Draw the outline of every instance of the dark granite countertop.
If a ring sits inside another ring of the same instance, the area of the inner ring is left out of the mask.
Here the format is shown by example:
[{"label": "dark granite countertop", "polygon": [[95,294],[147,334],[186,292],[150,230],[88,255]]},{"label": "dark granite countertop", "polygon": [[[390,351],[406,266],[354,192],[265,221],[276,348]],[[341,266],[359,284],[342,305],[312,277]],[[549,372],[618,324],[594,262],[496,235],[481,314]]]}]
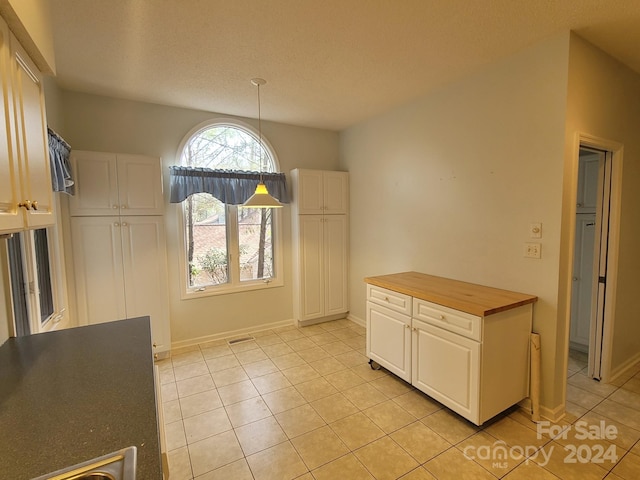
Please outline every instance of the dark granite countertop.
[{"label": "dark granite countertop", "polygon": [[162,476],[155,397],[153,362],[149,317],[141,317],[18,338],[11,338],[0,347],[0,479],[27,480],[131,446],[137,446],[137,480],[160,480]]}]

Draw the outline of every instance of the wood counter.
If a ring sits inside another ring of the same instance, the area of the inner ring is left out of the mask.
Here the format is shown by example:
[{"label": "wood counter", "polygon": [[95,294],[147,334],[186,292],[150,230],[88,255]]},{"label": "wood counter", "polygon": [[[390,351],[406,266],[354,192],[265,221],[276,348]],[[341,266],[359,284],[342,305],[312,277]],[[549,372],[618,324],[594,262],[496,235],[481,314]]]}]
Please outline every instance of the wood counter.
[{"label": "wood counter", "polygon": [[536,296],[511,291],[415,272],[404,272],[364,278],[366,283],[402,293],[417,298],[475,315],[483,317],[538,301]]}]

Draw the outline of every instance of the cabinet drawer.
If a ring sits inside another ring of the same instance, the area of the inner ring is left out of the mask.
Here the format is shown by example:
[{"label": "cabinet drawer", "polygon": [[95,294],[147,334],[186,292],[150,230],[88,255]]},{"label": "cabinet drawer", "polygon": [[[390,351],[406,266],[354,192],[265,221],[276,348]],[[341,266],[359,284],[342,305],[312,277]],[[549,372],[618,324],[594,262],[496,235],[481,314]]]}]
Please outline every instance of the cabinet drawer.
[{"label": "cabinet drawer", "polygon": [[407,315],[411,315],[412,309],[412,297],[404,294],[369,284],[367,284],[367,300],[386,307],[397,312],[402,313]]},{"label": "cabinet drawer", "polygon": [[413,298],[413,317],[446,330],[459,334],[477,341],[481,341],[482,335],[482,318],[480,317],[422,300]]}]

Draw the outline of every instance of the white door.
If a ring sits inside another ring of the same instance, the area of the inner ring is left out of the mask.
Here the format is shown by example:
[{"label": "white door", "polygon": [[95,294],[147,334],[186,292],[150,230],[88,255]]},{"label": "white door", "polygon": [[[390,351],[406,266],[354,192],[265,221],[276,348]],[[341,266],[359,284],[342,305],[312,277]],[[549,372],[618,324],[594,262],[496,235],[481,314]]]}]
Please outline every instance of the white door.
[{"label": "white door", "polygon": [[574,266],[572,284],[570,338],[570,346],[581,351],[588,352],[590,328],[592,314],[592,293],[594,268],[595,227],[596,213],[577,213],[574,252]]},{"label": "white door", "polygon": [[30,201],[33,207],[26,210],[26,222],[29,228],[52,226],[55,222],[53,210],[53,194],[51,181],[44,97],[44,88],[40,73],[15,38],[11,35],[11,46],[14,78],[12,84],[12,88],[16,122],[17,138],[17,147],[15,151],[20,159],[21,201]]},{"label": "white door", "polygon": [[324,214],[347,214],[349,211],[348,178],[348,173],[335,171],[325,171],[323,174],[323,180]]},{"label": "white door", "polygon": [[300,321],[323,317],[325,305],[323,244],[324,240],[322,215],[299,215],[300,275]]},{"label": "white door", "polygon": [[412,377],[411,368],[411,318],[371,302],[367,302],[366,309],[366,352],[368,357],[409,383]]},{"label": "white door", "polygon": [[76,194],[69,199],[70,215],[75,216],[87,216],[102,215],[110,216],[119,214],[118,181],[115,154],[98,152],[72,151],[71,156],[72,169],[75,177]]},{"label": "white door", "polygon": [[20,189],[18,165],[15,159],[15,141],[13,123],[13,108],[10,83],[11,79],[10,70],[9,29],[0,17],[0,90],[2,94],[3,104],[1,112],[4,126],[0,132],[0,231],[15,231],[23,228],[24,220],[24,213],[17,206],[20,201]]},{"label": "white door", "polygon": [[122,319],[127,317],[124,289],[124,275],[122,258],[121,222],[119,216],[111,217],[71,217],[71,225],[77,308],[77,316],[79,324],[93,324]]},{"label": "white door", "polygon": [[124,293],[126,301],[126,316],[130,318],[142,316],[149,316],[151,321],[152,338],[159,352],[170,348],[168,289],[167,281],[166,245],[163,218],[158,216],[122,216],[120,224],[122,235],[122,253],[124,273]]},{"label": "white door", "polygon": [[298,170],[298,184],[297,192],[298,198],[295,200],[298,205],[298,213],[303,214],[319,214],[323,213],[324,207],[323,172],[314,170]]},{"label": "white door", "polygon": [[161,162],[159,158],[140,155],[117,154],[118,191],[121,215],[162,215],[164,211],[162,184]]},{"label": "white door", "polygon": [[324,264],[325,316],[348,312],[348,228],[346,215],[327,215],[323,217]]},{"label": "white door", "polygon": [[479,408],[480,348],[480,343],[417,320],[413,318],[413,336],[412,343],[413,355],[412,384],[417,388],[450,408],[471,421],[478,422]]}]

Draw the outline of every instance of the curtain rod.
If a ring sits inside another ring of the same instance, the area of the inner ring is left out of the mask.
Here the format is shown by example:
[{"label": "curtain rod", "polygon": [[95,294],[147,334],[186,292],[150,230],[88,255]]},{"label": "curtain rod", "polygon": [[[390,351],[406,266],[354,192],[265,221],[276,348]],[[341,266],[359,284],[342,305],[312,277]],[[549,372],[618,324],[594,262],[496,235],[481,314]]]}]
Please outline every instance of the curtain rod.
[{"label": "curtain rod", "polygon": [[51,128],[47,126],[48,133],[52,135],[55,139],[62,143],[67,149],[71,151],[71,146],[58,134]]}]

